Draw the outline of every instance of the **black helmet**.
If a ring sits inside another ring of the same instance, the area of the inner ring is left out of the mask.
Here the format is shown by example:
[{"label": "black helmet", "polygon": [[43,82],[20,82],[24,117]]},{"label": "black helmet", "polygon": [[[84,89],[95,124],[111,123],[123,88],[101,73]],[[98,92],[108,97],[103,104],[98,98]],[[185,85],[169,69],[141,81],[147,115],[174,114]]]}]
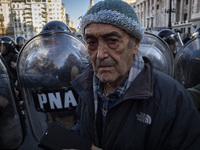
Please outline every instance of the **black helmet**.
[{"label": "black helmet", "polygon": [[16,39],[16,41],[17,47],[16,47],[18,51],[20,50],[25,43],[25,38],[22,36],[18,36]]},{"label": "black helmet", "polygon": [[157,36],[161,37],[162,39],[165,38],[166,38],[172,35],[173,34],[175,34],[175,32],[171,30],[167,29],[163,29],[157,33]]},{"label": "black helmet", "polygon": [[192,35],[192,38],[199,36],[200,36],[200,27],[198,27],[194,32]]},{"label": "black helmet", "polygon": [[168,29],[164,29],[160,31],[159,31],[157,35],[158,36],[162,38],[164,40],[169,44],[172,44],[176,42],[174,38],[173,37],[176,33],[173,31]]},{"label": "black helmet", "polygon": [[[7,36],[3,36],[1,37],[0,38],[0,43],[1,45],[0,49],[1,47],[1,52],[2,54],[6,54],[12,51],[15,51],[16,46],[15,42],[11,37]],[[5,45],[5,49],[3,48]]]},{"label": "black helmet", "polygon": [[25,38],[23,36],[19,36],[17,37],[16,38],[16,43],[18,46],[18,43],[22,43],[20,42],[25,43]]},{"label": "black helmet", "polygon": [[[173,31],[168,29],[163,29],[157,33],[157,36],[161,37],[162,39],[170,45],[175,45],[176,41],[174,38],[174,35],[177,34]],[[172,49],[171,46],[170,48]]]},{"label": "black helmet", "polygon": [[71,31],[68,25],[60,21],[51,21],[49,22],[43,26],[41,33],[49,32],[60,31],[71,32]]}]

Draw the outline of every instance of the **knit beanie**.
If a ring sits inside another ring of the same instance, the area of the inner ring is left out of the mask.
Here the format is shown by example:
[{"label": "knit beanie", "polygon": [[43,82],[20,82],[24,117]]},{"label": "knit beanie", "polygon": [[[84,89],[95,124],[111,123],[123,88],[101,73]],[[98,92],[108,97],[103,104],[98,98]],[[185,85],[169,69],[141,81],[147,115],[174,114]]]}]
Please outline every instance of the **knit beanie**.
[{"label": "knit beanie", "polygon": [[80,23],[80,27],[82,34],[84,34],[84,30],[86,26],[92,23],[104,23],[113,25],[121,29],[123,29],[128,33],[133,36],[140,41],[142,39],[144,32],[139,21],[135,11],[134,10],[129,4],[121,0],[105,0],[97,3],[92,7],[90,9],[82,18],[81,22]]}]

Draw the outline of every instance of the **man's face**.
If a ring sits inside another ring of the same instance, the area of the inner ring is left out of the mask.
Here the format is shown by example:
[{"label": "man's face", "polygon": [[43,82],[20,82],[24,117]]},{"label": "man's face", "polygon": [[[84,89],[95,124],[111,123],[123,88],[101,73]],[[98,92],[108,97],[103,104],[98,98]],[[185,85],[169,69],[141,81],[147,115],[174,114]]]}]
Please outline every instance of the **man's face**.
[{"label": "man's face", "polygon": [[19,43],[18,45],[20,49],[21,49],[24,44],[23,43]]},{"label": "man's face", "polygon": [[20,50],[21,48],[25,43],[26,42],[22,39],[19,39],[17,43],[17,45],[19,46]]},{"label": "man's face", "polygon": [[7,53],[6,48],[7,47],[3,44],[1,44],[1,51],[0,49],[1,54],[6,54]]},{"label": "man's face", "polygon": [[107,83],[114,83],[118,85],[127,77],[133,61],[133,55],[134,55],[138,52],[138,48],[139,42],[136,42],[131,48],[130,43],[130,36],[123,30],[117,27],[108,24],[98,23],[92,23],[85,28],[85,32],[84,37],[87,45],[87,49],[91,59],[94,71],[97,76],[102,82]]},{"label": "man's face", "polygon": [[169,45],[171,46],[170,47],[173,53],[175,52],[176,48],[176,44],[174,43]]}]

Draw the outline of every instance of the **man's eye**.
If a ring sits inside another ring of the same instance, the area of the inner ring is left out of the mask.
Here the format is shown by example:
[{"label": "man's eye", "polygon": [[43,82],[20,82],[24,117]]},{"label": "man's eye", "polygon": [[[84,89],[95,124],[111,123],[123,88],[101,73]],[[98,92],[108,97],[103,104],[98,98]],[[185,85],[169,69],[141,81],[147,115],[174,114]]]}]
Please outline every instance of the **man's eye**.
[{"label": "man's eye", "polygon": [[96,41],[87,41],[87,43],[88,45],[92,45],[96,44]]},{"label": "man's eye", "polygon": [[111,38],[107,39],[107,40],[109,44],[113,44],[117,42],[119,40],[112,38]]},{"label": "man's eye", "polygon": [[94,50],[95,49],[97,45],[97,41],[96,40],[92,40],[88,39],[90,40],[86,40],[87,46],[89,50]]},{"label": "man's eye", "polygon": [[88,45],[92,45],[96,43],[97,42],[96,39],[92,38],[88,38],[87,40],[86,38],[86,42]]},{"label": "man's eye", "polygon": [[116,38],[108,38],[106,39],[108,47],[112,49],[117,49],[119,45],[119,40]]}]

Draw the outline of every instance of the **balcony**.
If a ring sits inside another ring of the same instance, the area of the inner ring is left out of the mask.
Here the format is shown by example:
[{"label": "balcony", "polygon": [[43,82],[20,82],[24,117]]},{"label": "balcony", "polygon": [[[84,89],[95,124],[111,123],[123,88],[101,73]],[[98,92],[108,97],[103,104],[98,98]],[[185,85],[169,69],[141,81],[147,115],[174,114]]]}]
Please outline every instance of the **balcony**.
[{"label": "balcony", "polygon": [[30,14],[25,14],[24,17],[27,18],[32,18],[32,15]]},{"label": "balcony", "polygon": [[196,12],[198,13],[192,13],[191,16],[191,20],[200,20],[200,12]]},{"label": "balcony", "polygon": [[25,7],[25,11],[31,11],[32,9],[28,7],[29,8]]}]

